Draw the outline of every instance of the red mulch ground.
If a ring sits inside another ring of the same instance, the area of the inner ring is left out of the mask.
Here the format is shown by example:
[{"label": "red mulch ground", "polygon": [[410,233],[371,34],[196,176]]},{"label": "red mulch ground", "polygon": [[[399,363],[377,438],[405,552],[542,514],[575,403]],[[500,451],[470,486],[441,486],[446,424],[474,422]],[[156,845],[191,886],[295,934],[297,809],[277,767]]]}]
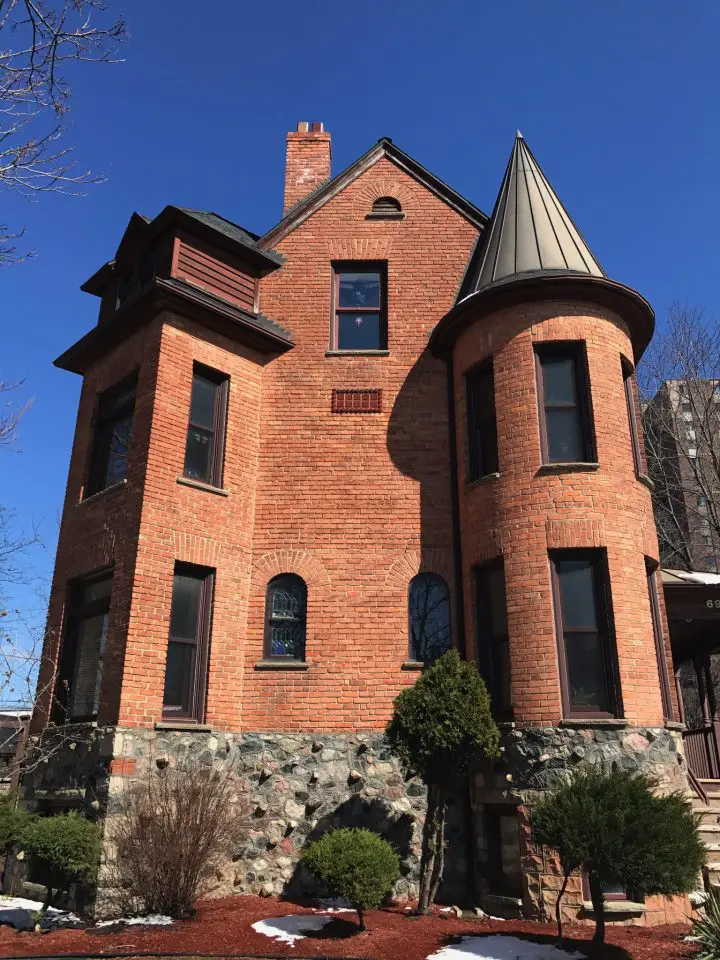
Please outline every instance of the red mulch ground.
[{"label": "red mulch ground", "polygon": [[[291,945],[276,942],[252,930],[250,925],[258,919],[312,911],[283,901],[240,896],[200,902],[196,917],[169,927],[116,929],[109,932],[88,932],[80,930],[60,930],[45,934],[17,932],[7,927],[0,927],[0,957],[70,954],[98,957],[109,954],[235,954],[303,958],[313,957],[366,958],[370,960],[422,960],[462,935],[480,935],[492,933],[520,934],[540,942],[555,943],[554,925],[527,922],[459,920],[451,913],[419,918],[409,917],[401,907],[371,912],[367,918],[368,932],[357,934],[352,914],[341,914],[330,928]],[[609,927],[607,935],[608,942],[600,952],[592,952],[588,942],[593,928],[576,925],[567,928],[567,949],[584,950],[595,960],[682,960],[696,955],[694,947],[683,940],[689,928],[681,926],[649,928]]]}]

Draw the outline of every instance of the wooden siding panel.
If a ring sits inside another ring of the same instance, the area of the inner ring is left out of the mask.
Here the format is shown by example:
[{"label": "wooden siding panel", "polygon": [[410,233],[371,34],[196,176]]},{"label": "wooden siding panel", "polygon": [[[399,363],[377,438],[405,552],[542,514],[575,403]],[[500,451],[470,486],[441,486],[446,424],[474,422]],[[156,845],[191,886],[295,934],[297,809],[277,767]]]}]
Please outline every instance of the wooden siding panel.
[{"label": "wooden siding panel", "polygon": [[254,312],[256,287],[256,279],[231,262],[227,254],[204,245],[189,242],[180,236],[177,241],[177,254],[173,269],[173,276],[197,286],[250,312]]}]

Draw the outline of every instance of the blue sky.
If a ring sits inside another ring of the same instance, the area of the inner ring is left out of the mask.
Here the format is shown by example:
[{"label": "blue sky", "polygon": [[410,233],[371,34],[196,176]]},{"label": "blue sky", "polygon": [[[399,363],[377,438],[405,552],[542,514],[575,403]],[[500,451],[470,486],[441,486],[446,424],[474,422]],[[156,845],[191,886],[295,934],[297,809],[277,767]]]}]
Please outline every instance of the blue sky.
[{"label": "blue sky", "polygon": [[80,378],[52,367],[52,360],[96,322],[97,301],[78,287],[114,250],[133,210],[153,215],[168,203],[214,210],[260,233],[281,215],[285,133],[299,120],[322,120],[333,135],[333,164],[335,173],[385,135],[490,213],[516,129],[520,129],[608,274],[641,290],[662,318],[673,298],[704,305],[712,314],[719,310],[716,225],[720,222],[717,44],[720,31],[718,0],[513,0],[368,0],[355,4],[315,0],[279,0],[264,4],[209,0],[199,9],[195,0],[110,0],[127,18],[131,35],[121,64],[77,72],[72,135],[80,164],[108,175],[84,200],[50,196],[33,205],[4,193],[1,219],[27,227],[26,241],[37,251],[34,259],[0,273],[3,337],[0,380],[26,379],[21,392],[35,401],[22,425],[20,454],[4,454],[0,466],[0,502],[17,510],[19,523],[39,522],[46,547],[32,558],[39,574],[50,575],[74,426]]}]

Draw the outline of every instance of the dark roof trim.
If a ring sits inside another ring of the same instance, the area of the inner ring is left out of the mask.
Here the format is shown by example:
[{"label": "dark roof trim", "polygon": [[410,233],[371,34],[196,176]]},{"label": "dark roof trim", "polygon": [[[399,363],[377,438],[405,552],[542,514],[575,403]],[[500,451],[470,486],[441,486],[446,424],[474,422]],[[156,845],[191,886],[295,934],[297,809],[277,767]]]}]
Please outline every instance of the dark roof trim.
[{"label": "dark roof trim", "polygon": [[84,375],[88,368],[118,344],[156,317],[163,310],[174,312],[230,339],[247,345],[263,353],[276,354],[285,352],[293,347],[294,343],[289,333],[278,324],[264,316],[250,314],[180,280],[155,278],[154,282],[115,313],[113,317],[93,328],[53,362],[56,367]]},{"label": "dark roof trim", "polygon": [[430,335],[429,346],[434,355],[445,356],[451,352],[459,335],[472,324],[496,311],[519,304],[553,300],[588,302],[609,308],[619,315],[628,325],[633,345],[635,364],[639,361],[653,334],[655,318],[653,308],[637,291],[608,278],[565,271],[538,271],[514,276],[510,279],[492,284],[458,302],[438,323]]},{"label": "dark roof trim", "polygon": [[326,202],[358,177],[384,155],[454,209],[478,229],[482,230],[488,221],[488,216],[467,199],[421,165],[387,138],[381,138],[372,148],[334,177],[317,188],[288,211],[282,220],[261,237],[258,242],[263,248],[275,244],[310,216]]},{"label": "dark roof trim", "polygon": [[87,281],[81,285],[80,289],[85,292],[98,296],[102,296],[106,285],[110,280],[114,274],[115,259],[103,264]]}]

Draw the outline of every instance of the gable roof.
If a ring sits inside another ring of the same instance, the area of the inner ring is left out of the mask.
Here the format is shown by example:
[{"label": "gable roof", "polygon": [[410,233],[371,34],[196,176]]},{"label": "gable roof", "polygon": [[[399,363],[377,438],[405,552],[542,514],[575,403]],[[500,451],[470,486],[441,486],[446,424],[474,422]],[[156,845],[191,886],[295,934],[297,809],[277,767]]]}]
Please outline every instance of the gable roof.
[{"label": "gable roof", "polygon": [[291,208],[280,221],[259,239],[258,247],[266,249],[281,240],[334,196],[355,180],[381,158],[386,157],[440,198],[479,230],[483,229],[488,221],[488,216],[472,203],[394,144],[390,138],[383,137],[363,155],[334,177],[322,184]]}]

